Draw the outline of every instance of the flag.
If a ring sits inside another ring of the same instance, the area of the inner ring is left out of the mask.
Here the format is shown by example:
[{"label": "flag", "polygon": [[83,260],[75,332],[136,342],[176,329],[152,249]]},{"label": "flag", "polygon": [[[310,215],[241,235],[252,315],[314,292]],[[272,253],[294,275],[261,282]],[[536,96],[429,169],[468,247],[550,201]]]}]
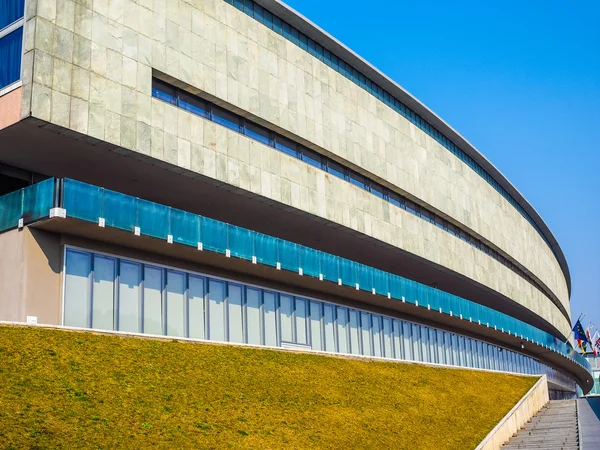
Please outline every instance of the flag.
[{"label": "flag", "polygon": [[593,346],[594,351],[594,355],[597,356],[600,354],[600,332],[598,331],[597,331],[594,337]]},{"label": "flag", "polygon": [[581,324],[580,320],[578,320],[575,325],[573,329],[574,337],[577,342],[577,346],[583,353],[587,353],[587,344],[591,343],[586,334],[586,332]]}]

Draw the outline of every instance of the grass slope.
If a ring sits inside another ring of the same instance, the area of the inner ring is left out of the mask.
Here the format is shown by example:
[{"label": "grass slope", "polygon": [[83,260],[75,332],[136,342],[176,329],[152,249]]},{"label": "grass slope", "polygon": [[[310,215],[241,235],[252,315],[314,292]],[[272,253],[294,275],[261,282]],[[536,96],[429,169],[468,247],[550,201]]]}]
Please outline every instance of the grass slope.
[{"label": "grass slope", "polygon": [[311,448],[472,449],[534,384],[536,379],[473,371],[432,368],[416,365],[353,360],[300,353],[162,340],[154,340],[29,327],[0,326],[0,448]]}]

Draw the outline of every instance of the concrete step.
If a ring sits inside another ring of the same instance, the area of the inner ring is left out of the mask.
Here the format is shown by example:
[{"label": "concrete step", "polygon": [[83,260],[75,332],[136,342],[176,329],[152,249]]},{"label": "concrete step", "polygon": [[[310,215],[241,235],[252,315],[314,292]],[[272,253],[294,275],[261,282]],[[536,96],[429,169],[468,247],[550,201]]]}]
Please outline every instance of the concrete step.
[{"label": "concrete step", "polygon": [[562,400],[560,401],[551,401],[537,414],[514,436],[501,448],[504,450],[579,450],[579,439],[576,402],[575,400]]}]

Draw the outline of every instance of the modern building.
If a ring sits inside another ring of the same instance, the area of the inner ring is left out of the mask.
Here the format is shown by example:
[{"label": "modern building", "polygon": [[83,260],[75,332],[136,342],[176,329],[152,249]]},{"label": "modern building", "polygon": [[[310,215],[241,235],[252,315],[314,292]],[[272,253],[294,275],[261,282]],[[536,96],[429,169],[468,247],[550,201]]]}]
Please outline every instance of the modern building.
[{"label": "modern building", "polygon": [[589,391],[593,385],[590,364],[567,344],[571,328],[569,271],[563,252],[547,225],[519,191],[470,143],[408,92],[317,26],[277,0],[10,0],[0,13],[0,225],[0,320],[40,323],[351,354],[530,374],[547,373],[553,391]]},{"label": "modern building", "polygon": [[594,384],[593,388],[589,391],[587,395],[592,396],[600,396],[600,356],[587,355],[586,358],[591,366]]}]

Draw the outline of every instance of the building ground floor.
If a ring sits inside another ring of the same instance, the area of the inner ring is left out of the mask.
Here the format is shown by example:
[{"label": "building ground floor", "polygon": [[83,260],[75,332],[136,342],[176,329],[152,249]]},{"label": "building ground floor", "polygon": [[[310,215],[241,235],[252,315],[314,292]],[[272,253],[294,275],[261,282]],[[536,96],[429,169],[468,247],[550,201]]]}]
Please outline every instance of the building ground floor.
[{"label": "building ground floor", "polygon": [[49,179],[1,197],[5,213],[0,224],[0,282],[4,293],[0,301],[0,320],[59,325],[83,328],[323,352],[360,357],[379,358],[530,375],[547,374],[554,398],[570,397],[589,372],[583,364],[554,338],[524,323],[436,289],[338,257],[218,221],[76,181]]}]

